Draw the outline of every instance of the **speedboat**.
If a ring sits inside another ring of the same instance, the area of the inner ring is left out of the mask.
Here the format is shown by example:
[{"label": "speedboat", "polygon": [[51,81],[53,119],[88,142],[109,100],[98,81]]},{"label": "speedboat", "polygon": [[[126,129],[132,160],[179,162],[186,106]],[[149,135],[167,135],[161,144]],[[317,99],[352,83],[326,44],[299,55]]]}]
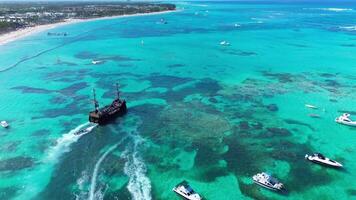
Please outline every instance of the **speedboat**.
[{"label": "speedboat", "polygon": [[182,181],[182,182],[176,185],[173,189],[173,191],[177,193],[179,195],[188,200],[202,200],[202,197],[192,189],[189,185],[187,181]]},{"label": "speedboat", "polygon": [[256,174],[252,177],[253,181],[257,184],[268,189],[276,191],[284,191],[285,189],[283,184],[276,179],[274,178],[270,175],[264,172]]},{"label": "speedboat", "polygon": [[9,124],[5,121],[1,121],[0,124],[3,128],[8,128],[9,126]]},{"label": "speedboat", "polygon": [[95,65],[98,64],[102,63],[104,61],[97,60],[93,60],[92,63],[93,64]]},{"label": "speedboat", "polygon": [[338,162],[335,161],[325,157],[325,156],[320,153],[313,153],[315,154],[311,155],[306,154],[305,157],[308,160],[315,163],[327,166],[339,168],[343,167],[343,165]]},{"label": "speedboat", "polygon": [[95,127],[96,126],[91,126],[89,127],[88,127],[84,129],[82,129],[74,133],[74,135],[79,135],[86,134],[92,131]]},{"label": "speedboat", "polygon": [[222,41],[221,40],[220,45],[225,46],[229,46],[230,44],[230,43],[226,41]]},{"label": "speedboat", "polygon": [[346,125],[351,126],[356,126],[356,121],[352,121],[350,118],[350,114],[346,113],[343,114],[343,115],[335,119],[335,122]]},{"label": "speedboat", "polygon": [[315,106],[310,104],[305,104],[305,107],[313,109],[317,109],[319,108]]}]

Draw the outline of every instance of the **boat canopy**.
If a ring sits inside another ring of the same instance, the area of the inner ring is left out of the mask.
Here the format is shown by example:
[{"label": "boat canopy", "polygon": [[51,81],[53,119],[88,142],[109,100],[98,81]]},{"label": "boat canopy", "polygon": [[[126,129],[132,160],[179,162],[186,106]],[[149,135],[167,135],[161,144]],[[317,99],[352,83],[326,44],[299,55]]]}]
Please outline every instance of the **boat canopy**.
[{"label": "boat canopy", "polygon": [[316,153],[315,155],[320,158],[323,159],[325,159],[325,156],[320,153]]}]

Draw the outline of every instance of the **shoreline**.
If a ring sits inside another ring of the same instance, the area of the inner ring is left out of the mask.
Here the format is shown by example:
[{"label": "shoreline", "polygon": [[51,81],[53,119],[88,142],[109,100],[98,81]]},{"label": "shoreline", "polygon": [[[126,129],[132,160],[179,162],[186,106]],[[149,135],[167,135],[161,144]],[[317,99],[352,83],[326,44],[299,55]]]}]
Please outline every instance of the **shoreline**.
[{"label": "shoreline", "polygon": [[11,42],[18,40],[34,34],[42,32],[62,26],[67,25],[75,24],[77,23],[95,21],[100,20],[104,20],[122,18],[144,16],[163,14],[175,12],[178,10],[166,10],[168,11],[163,11],[147,13],[141,13],[125,15],[111,16],[94,18],[84,19],[67,19],[64,21],[51,24],[39,25],[22,29],[21,29],[7,33],[0,35],[0,46],[2,46]]}]

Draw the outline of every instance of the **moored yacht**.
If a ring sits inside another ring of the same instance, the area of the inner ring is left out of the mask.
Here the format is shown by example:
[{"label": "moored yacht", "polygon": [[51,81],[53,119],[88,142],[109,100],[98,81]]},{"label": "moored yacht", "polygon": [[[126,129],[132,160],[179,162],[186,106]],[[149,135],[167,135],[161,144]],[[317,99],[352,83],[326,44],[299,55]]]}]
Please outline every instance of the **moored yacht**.
[{"label": "moored yacht", "polygon": [[222,41],[221,40],[220,45],[225,46],[229,46],[230,44],[230,43],[226,41]]},{"label": "moored yacht", "polygon": [[0,124],[3,128],[8,128],[9,126],[9,124],[5,121],[1,121]]},{"label": "moored yacht", "polygon": [[259,185],[268,189],[270,189],[276,191],[284,191],[285,189],[283,184],[276,179],[274,178],[270,175],[264,172],[256,174],[252,177],[254,182]]},{"label": "moored yacht", "polygon": [[308,160],[315,163],[323,165],[332,167],[339,168],[343,167],[343,165],[338,162],[337,162],[326,157],[320,153],[313,153],[315,154],[311,155],[306,154],[305,157]]},{"label": "moored yacht", "polygon": [[93,65],[100,64],[104,61],[98,60],[93,60],[92,63]]},{"label": "moored yacht", "polygon": [[173,189],[173,191],[177,193],[179,195],[188,200],[202,200],[202,197],[192,189],[189,185],[187,181],[182,181],[182,182],[176,185]]},{"label": "moored yacht", "polygon": [[343,114],[343,115],[335,119],[335,122],[346,125],[351,126],[356,126],[356,121],[352,121],[350,118],[350,114],[346,113]]},{"label": "moored yacht", "polygon": [[305,104],[305,107],[313,109],[317,109],[319,108],[315,106],[310,104]]}]

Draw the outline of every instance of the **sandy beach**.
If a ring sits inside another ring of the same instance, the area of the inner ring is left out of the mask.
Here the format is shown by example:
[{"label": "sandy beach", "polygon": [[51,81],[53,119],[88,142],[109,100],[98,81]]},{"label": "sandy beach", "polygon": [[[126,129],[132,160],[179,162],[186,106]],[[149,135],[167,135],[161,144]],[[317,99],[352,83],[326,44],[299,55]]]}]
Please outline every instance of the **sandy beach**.
[{"label": "sandy beach", "polygon": [[108,17],[104,17],[87,19],[68,19],[62,22],[60,22],[52,24],[40,25],[32,27],[29,27],[0,35],[0,46],[3,45],[7,44],[14,41],[31,35],[37,33],[49,30],[60,26],[72,24],[77,23],[92,21],[99,20],[103,20],[119,18],[132,17],[141,16],[154,15],[174,12],[177,10],[174,10],[170,11],[155,12],[149,13],[143,13],[128,15],[112,16]]}]

